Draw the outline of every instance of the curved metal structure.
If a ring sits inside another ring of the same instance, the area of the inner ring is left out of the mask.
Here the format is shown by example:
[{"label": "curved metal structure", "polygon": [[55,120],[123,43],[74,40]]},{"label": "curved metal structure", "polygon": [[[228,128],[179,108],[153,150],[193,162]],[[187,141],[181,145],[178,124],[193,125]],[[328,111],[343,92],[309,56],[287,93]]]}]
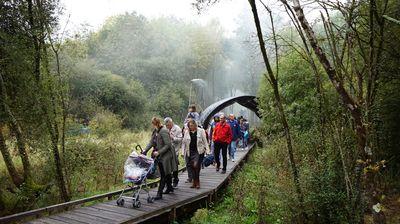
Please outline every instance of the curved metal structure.
[{"label": "curved metal structure", "polygon": [[224,99],[217,102],[209,106],[201,113],[200,117],[200,121],[203,127],[203,128],[207,129],[210,122],[210,121],[214,115],[223,109],[235,103],[237,103],[251,110],[259,117],[260,117],[260,115],[258,111],[258,103],[256,99],[256,96],[248,95],[243,95],[239,96],[236,96]]}]

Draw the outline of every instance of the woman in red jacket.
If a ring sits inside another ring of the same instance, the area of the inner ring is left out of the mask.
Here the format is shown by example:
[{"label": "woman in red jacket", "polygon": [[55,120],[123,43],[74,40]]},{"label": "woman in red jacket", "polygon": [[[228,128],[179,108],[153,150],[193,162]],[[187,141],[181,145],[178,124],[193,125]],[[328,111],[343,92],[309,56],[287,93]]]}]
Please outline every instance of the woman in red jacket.
[{"label": "woman in red jacket", "polygon": [[217,164],[216,171],[219,172],[220,166],[220,152],[222,151],[223,166],[221,174],[225,174],[226,172],[227,160],[227,148],[230,143],[231,143],[232,139],[232,134],[231,130],[230,125],[226,123],[226,119],[224,114],[220,116],[220,121],[216,126],[214,130],[213,136],[214,146],[214,157],[216,161]]}]

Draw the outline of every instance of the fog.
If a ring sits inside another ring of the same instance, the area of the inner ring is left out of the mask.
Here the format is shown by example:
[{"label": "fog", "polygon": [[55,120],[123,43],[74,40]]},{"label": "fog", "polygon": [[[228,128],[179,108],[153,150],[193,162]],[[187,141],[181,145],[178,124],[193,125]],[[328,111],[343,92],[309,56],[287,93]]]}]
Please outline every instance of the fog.
[{"label": "fog", "polygon": [[[146,110],[154,112],[163,116],[183,117],[188,104],[196,104],[200,111],[218,100],[239,95],[257,95],[260,79],[264,70],[264,66],[260,53],[251,11],[247,1],[231,0],[222,1],[198,11],[193,5],[193,1],[147,1],[109,0],[91,1],[62,0],[63,12],[59,23],[67,37],[76,38],[88,43],[88,58],[77,67],[89,63],[94,69],[109,71],[113,74],[123,77],[128,84],[131,80],[138,81],[144,88],[144,95],[150,96]],[[284,16],[280,16],[279,10],[283,11],[275,1],[271,1],[270,6],[277,11],[275,18],[278,29],[285,27],[289,20]],[[225,109],[225,113],[234,113],[238,115],[250,116],[251,112],[238,104]],[[263,21],[263,28],[267,39],[271,32],[269,25],[268,15],[265,9],[260,5],[260,15]],[[160,103],[172,98],[177,105],[171,105],[171,112],[162,112]],[[273,46],[267,46],[273,56]],[[168,113],[177,113],[172,115]]]}]

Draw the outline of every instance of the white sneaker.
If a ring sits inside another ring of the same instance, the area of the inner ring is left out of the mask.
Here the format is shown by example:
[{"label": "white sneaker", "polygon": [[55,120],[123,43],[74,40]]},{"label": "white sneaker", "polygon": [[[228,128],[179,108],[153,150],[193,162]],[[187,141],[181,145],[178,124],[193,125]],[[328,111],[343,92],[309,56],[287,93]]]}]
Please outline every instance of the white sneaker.
[{"label": "white sneaker", "polygon": [[232,162],[235,162],[235,159],[232,159]]}]

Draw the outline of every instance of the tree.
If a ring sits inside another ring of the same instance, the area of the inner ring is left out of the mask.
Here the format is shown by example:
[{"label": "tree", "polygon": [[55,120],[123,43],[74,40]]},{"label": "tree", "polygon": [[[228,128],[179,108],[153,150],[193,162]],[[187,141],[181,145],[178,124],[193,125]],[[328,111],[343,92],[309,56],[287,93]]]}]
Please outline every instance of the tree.
[{"label": "tree", "polygon": [[[300,184],[300,180],[297,166],[295,161],[293,152],[292,139],[289,126],[283,106],[280,95],[279,90],[278,81],[272,69],[267,53],[264,40],[257,9],[255,0],[248,0],[251,7],[257,32],[260,48],[264,61],[267,70],[267,74],[265,74],[265,77],[269,82],[273,90],[276,105],[285,134],[286,138],[287,144],[288,155],[292,171],[293,178],[299,203],[301,208],[304,209],[303,207],[304,197],[301,188]],[[303,209],[302,213],[303,219],[308,219]],[[273,21],[271,15],[271,22],[273,28],[274,26]],[[274,49],[277,51],[277,48]],[[275,59],[278,60],[278,58]]]},{"label": "tree", "polygon": [[58,107],[56,87],[54,77],[51,76],[49,61],[50,57],[48,53],[47,36],[49,30],[57,25],[57,18],[55,17],[58,1],[36,1],[28,0],[26,8],[21,5],[16,5],[16,9],[20,15],[15,19],[21,19],[28,26],[19,31],[21,39],[25,40],[28,47],[26,56],[30,59],[24,63],[27,65],[31,63],[26,69],[25,73],[27,78],[33,77],[33,82],[29,83],[30,87],[33,92],[33,98],[37,107],[31,108],[31,110],[38,109],[39,113],[42,117],[51,141],[51,147],[53,154],[54,164],[55,162],[56,177],[62,200],[69,201],[69,196],[66,187],[59,148],[59,141],[60,135],[58,115],[59,116],[60,107]]},{"label": "tree", "polygon": [[[293,10],[296,12],[297,18],[314,52],[341,99],[344,107],[348,110],[352,117],[354,122],[354,127],[357,138],[357,151],[361,159],[358,163],[357,182],[360,182],[361,176],[361,172],[371,164],[372,160],[372,151],[367,139],[368,133],[369,111],[374,102],[377,78],[379,74],[377,67],[381,57],[383,40],[384,20],[381,15],[386,12],[388,1],[384,1],[382,14],[377,11],[376,0],[369,1],[369,25],[367,26],[369,39],[369,55],[363,52],[364,46],[358,45],[362,55],[361,59],[369,66],[359,71],[356,64],[353,63],[352,70],[348,70],[344,67],[346,58],[342,56],[348,51],[351,58],[355,58],[352,54],[353,48],[353,38],[360,43],[360,32],[353,26],[360,25],[355,14],[361,5],[354,1],[348,4],[345,9],[341,8],[341,2],[320,4],[325,11],[325,16],[321,13],[332,56],[330,61],[328,55],[319,42],[315,34],[313,29],[306,18],[299,0],[293,0]],[[341,52],[338,51],[340,41],[336,40],[333,21],[331,22],[330,16],[327,8],[332,6],[342,12],[346,20],[347,30],[345,33]],[[366,193],[370,200],[371,206],[379,201],[376,196],[377,194],[374,190],[373,183],[368,183],[368,181],[373,181],[367,169],[364,182],[357,189],[359,193],[355,205],[357,209],[361,200],[361,192]],[[354,97],[348,90],[346,90],[343,76],[348,77],[357,76],[358,84],[358,98]],[[382,220],[383,211],[373,212],[375,220]],[[374,27],[377,22],[380,31],[376,31]],[[359,214],[361,222],[363,222],[363,215]],[[359,208],[355,212],[362,212],[363,210]],[[378,41],[375,40],[376,36],[380,38]],[[364,95],[364,89],[366,89],[366,93]]]}]

